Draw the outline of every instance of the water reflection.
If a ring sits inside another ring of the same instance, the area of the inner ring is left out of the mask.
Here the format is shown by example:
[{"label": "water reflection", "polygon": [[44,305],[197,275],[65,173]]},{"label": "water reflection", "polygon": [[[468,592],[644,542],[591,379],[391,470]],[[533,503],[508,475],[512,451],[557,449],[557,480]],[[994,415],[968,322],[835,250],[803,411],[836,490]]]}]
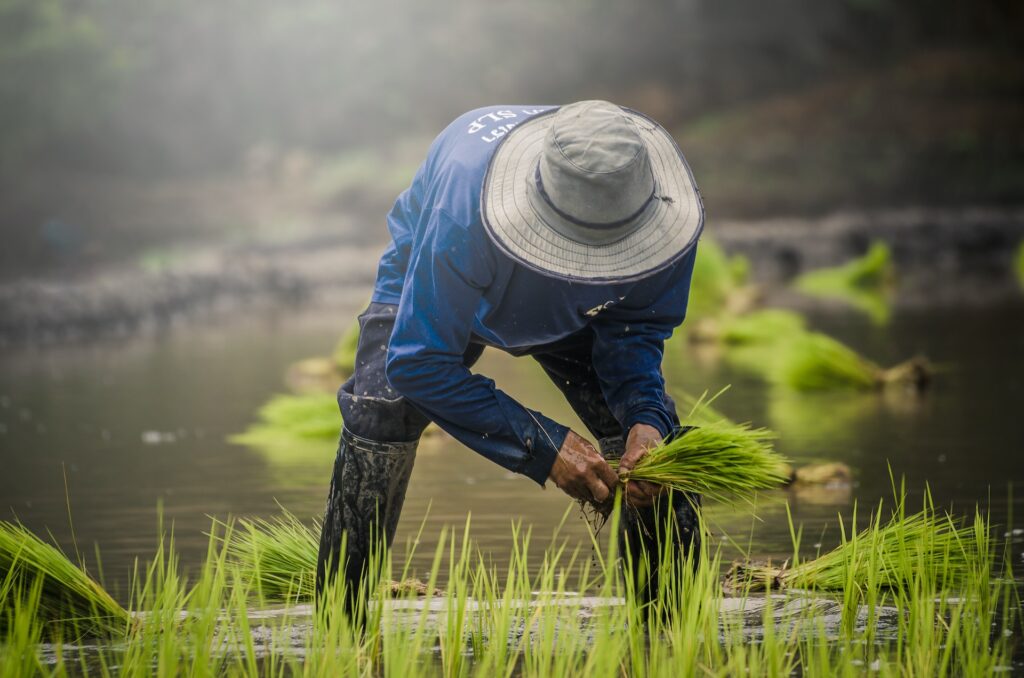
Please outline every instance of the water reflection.
[{"label": "water reflection", "polygon": [[[275,514],[279,502],[303,518],[321,514],[335,448],[335,441],[286,441],[253,449],[228,443],[228,437],[245,429],[271,394],[285,391],[284,374],[293,361],[329,350],[357,305],[330,314],[297,312],[214,327],[175,332],[164,339],[47,350],[7,351],[0,364],[0,507],[40,533],[49,528],[63,545],[71,547],[62,468],[66,470],[79,547],[86,554],[98,542],[108,583],[123,593],[134,558],[146,558],[155,546],[158,502],[173,530],[187,566],[201,561],[211,516]],[[922,351],[948,367],[925,400],[891,399],[871,394],[801,395],[774,392],[759,379],[722,361],[708,360],[675,340],[666,356],[665,372],[673,392],[699,393],[733,385],[715,404],[730,417],[779,430],[779,450],[796,461],[837,460],[851,465],[855,482],[847,488],[796,488],[762,495],[754,512],[745,507],[709,506],[707,513],[715,535],[733,551],[784,559],[791,549],[786,501],[796,522],[804,524],[805,547],[837,542],[836,512],[891,496],[888,463],[914,493],[930,481],[938,506],[953,503],[965,512],[991,496],[995,523],[1005,525],[1010,507],[1005,484],[1024,482],[1024,429],[1015,417],[1024,393],[1024,308],[1020,303],[989,309],[946,309],[895,316],[884,331],[857,315],[813,317],[811,323],[866,351],[884,358]],[[587,544],[586,523],[568,499],[552,486],[545,490],[490,463],[441,434],[423,439],[397,539],[400,545],[423,529],[414,567],[426,569],[441,525],[461,525],[471,512],[474,536],[498,563],[506,553],[514,520],[531,527],[539,550],[569,510],[562,536]],[[530,359],[513,359],[489,350],[476,368],[525,403],[583,431],[556,388]],[[1019,491],[1012,502],[1019,516],[1024,508]]]}]

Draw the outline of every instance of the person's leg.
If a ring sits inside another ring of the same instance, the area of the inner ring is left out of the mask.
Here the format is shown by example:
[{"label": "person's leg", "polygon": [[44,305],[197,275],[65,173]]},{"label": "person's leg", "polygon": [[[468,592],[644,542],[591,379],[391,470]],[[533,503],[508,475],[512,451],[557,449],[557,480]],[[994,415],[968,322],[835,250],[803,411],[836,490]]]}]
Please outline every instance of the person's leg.
[{"label": "person's leg", "polygon": [[[641,508],[626,507],[622,514],[620,540],[623,558],[629,558],[633,564],[635,589],[640,603],[650,603],[660,588],[658,575],[665,536],[669,537],[679,548],[674,564],[682,562],[688,553],[692,553],[694,563],[699,552],[700,536],[697,511],[700,497],[677,493],[659,497],[651,507]],[[629,432],[624,432],[607,405],[592,363],[592,334],[586,330],[560,342],[530,352],[562,392],[573,409],[599,443],[602,455],[609,460],[621,458],[625,448],[625,435]],[[676,418],[676,427],[669,437],[684,434],[687,429],[680,427]]]},{"label": "person's leg", "polygon": [[[373,302],[359,318],[360,332],[353,376],[338,390],[338,401],[344,422],[329,490],[318,555],[316,586],[318,600],[325,587],[340,571],[344,577],[351,612],[374,548],[392,545],[413,466],[419,438],[429,420],[391,388],[385,373],[386,355],[397,307]],[[481,347],[474,347],[466,356],[467,365],[479,356]],[[340,560],[343,539],[345,543],[344,563]]]}]

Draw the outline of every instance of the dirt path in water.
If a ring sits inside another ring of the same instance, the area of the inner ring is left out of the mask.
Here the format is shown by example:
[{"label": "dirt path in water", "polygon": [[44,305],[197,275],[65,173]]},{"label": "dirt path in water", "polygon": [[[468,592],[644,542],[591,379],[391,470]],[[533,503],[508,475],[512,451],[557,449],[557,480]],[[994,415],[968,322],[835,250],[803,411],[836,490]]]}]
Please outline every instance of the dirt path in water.
[{"label": "dirt path in water", "polygon": [[[383,243],[353,245],[351,239],[341,234],[310,236],[288,242],[200,248],[154,267],[111,265],[77,278],[22,279],[0,283],[0,344],[55,343],[134,333],[198,318],[203,320],[268,306],[324,305],[367,295]],[[821,218],[783,218],[743,221],[709,221],[705,234],[718,240],[728,251],[749,257],[756,282],[778,286],[803,270],[833,265],[863,253],[872,240],[884,240],[891,246],[900,278],[899,306],[914,306],[953,303],[989,303],[1020,292],[1011,271],[1011,260],[1018,243],[1024,241],[1024,210],[984,209],[937,210],[921,209],[841,213]]]}]

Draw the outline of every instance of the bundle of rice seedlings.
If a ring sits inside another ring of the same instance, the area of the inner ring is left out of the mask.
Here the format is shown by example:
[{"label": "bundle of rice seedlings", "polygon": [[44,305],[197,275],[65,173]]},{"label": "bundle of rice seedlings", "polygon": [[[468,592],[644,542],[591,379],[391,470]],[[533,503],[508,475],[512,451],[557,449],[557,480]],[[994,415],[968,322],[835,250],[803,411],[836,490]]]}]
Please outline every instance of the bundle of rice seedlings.
[{"label": "bundle of rice seedlings", "polygon": [[1022,288],[1024,288],[1024,241],[1019,245],[1015,259],[1015,266],[1016,274]]},{"label": "bundle of rice seedlings", "polygon": [[900,589],[923,577],[941,588],[956,588],[969,576],[972,563],[976,563],[979,556],[975,535],[978,525],[965,525],[963,521],[935,511],[928,500],[925,510],[908,516],[899,508],[884,525],[880,511],[876,512],[868,528],[848,538],[844,529],[841,544],[833,550],[814,559],[776,567],[770,564],[734,563],[726,578],[727,589],[740,590],[745,588],[766,590],[791,588],[837,591],[853,586],[863,590],[873,587],[877,589]]},{"label": "bundle of rice seedlings", "polygon": [[894,276],[894,268],[888,246],[882,242],[873,242],[865,255],[836,267],[815,270],[801,275],[796,281],[797,288],[813,293],[853,288],[860,289],[880,289],[891,283]]},{"label": "bundle of rice seedlings", "polygon": [[894,270],[889,249],[883,242],[874,242],[864,256],[836,267],[811,271],[797,278],[795,285],[799,290],[810,295],[841,300],[869,315],[876,323],[884,324],[889,318],[889,304],[884,294],[891,285],[894,277]]},{"label": "bundle of rice seedlings", "polygon": [[707,237],[702,237],[697,250],[690,290],[690,300],[687,313],[690,318],[694,319],[718,314],[728,307],[737,313],[742,311],[752,303],[756,295],[752,286],[748,285],[749,263],[746,258],[738,255],[730,258],[715,241]]},{"label": "bundle of rice seedlings", "polygon": [[234,530],[228,545],[228,554],[237,565],[243,580],[251,583],[259,597],[266,600],[279,600],[289,602],[312,600],[315,594],[315,582],[320,525],[308,526],[291,513],[285,510],[280,516],[270,519],[240,520],[240,529]]},{"label": "bundle of rice seedlings", "polygon": [[350,375],[354,373],[357,348],[360,335],[360,327],[358,319],[354,319],[341,337],[332,354],[332,359],[339,370],[346,375]]},{"label": "bundle of rice seedlings", "polygon": [[927,385],[934,370],[930,363],[924,357],[916,357],[890,368],[886,369],[863,357],[837,340],[819,333],[808,333],[795,337],[784,346],[780,346],[774,366],[769,375],[771,380],[781,385],[801,391],[818,391],[838,389],[855,389],[866,390],[877,389],[892,385],[903,385],[922,389]]},{"label": "bundle of rice seedlings", "polygon": [[132,622],[132,615],[114,600],[101,586],[57,548],[43,541],[21,524],[2,521],[0,525],[0,593],[0,629],[10,622],[16,600],[33,586],[41,587],[36,609],[41,621],[53,632],[67,638],[76,638],[81,636],[104,637],[125,636]]},{"label": "bundle of rice seedlings", "polygon": [[278,444],[284,439],[304,439],[337,440],[342,424],[342,420],[334,394],[313,393],[301,395],[278,395],[271,398],[259,411],[260,422],[251,426],[246,432],[229,437],[230,441],[236,443],[257,446],[265,444]]},{"label": "bundle of rice seedlings", "polygon": [[740,346],[760,344],[772,344],[800,334],[806,331],[806,325],[803,317],[797,313],[786,309],[765,309],[738,316],[729,316],[717,320],[717,340],[729,345]]},{"label": "bundle of rice seedlings", "polygon": [[789,475],[788,461],[773,449],[774,433],[765,429],[731,422],[725,419],[713,420],[701,412],[703,404],[699,404],[686,420],[700,424],[673,440],[649,451],[632,469],[621,474],[622,481],[641,480],[658,484],[679,492],[699,494],[709,499],[721,501],[751,501],[758,490],[777,488],[787,482]]}]

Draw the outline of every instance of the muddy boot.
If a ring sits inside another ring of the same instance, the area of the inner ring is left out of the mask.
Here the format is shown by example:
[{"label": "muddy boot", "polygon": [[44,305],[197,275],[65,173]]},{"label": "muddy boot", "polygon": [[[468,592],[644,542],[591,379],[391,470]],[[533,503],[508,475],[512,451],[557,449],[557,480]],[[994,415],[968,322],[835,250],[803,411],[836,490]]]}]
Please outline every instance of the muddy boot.
[{"label": "muddy boot", "polygon": [[[696,568],[700,547],[700,534],[698,512],[701,497],[680,493],[666,493],[656,498],[652,506],[638,509],[624,504],[621,521],[620,546],[624,563],[627,558],[632,565],[633,582],[637,603],[647,607],[658,598],[661,584],[659,576],[662,557],[665,551],[665,540],[669,539],[674,562],[666,566],[682,568],[688,554],[692,553],[692,564]],[[667,441],[686,433],[691,427],[681,427],[667,437]],[[677,568],[677,578],[683,571]]]},{"label": "muddy boot", "polygon": [[[358,608],[360,591],[365,582],[375,582],[380,572],[368,572],[371,553],[381,553],[377,550],[381,544],[389,548],[394,538],[415,458],[418,441],[394,443],[367,440],[343,428],[330,486],[318,555],[316,587],[318,605],[325,586],[340,572],[344,578],[346,611],[358,621],[364,611]],[[345,541],[345,555],[342,562],[341,552],[343,537]]]}]

